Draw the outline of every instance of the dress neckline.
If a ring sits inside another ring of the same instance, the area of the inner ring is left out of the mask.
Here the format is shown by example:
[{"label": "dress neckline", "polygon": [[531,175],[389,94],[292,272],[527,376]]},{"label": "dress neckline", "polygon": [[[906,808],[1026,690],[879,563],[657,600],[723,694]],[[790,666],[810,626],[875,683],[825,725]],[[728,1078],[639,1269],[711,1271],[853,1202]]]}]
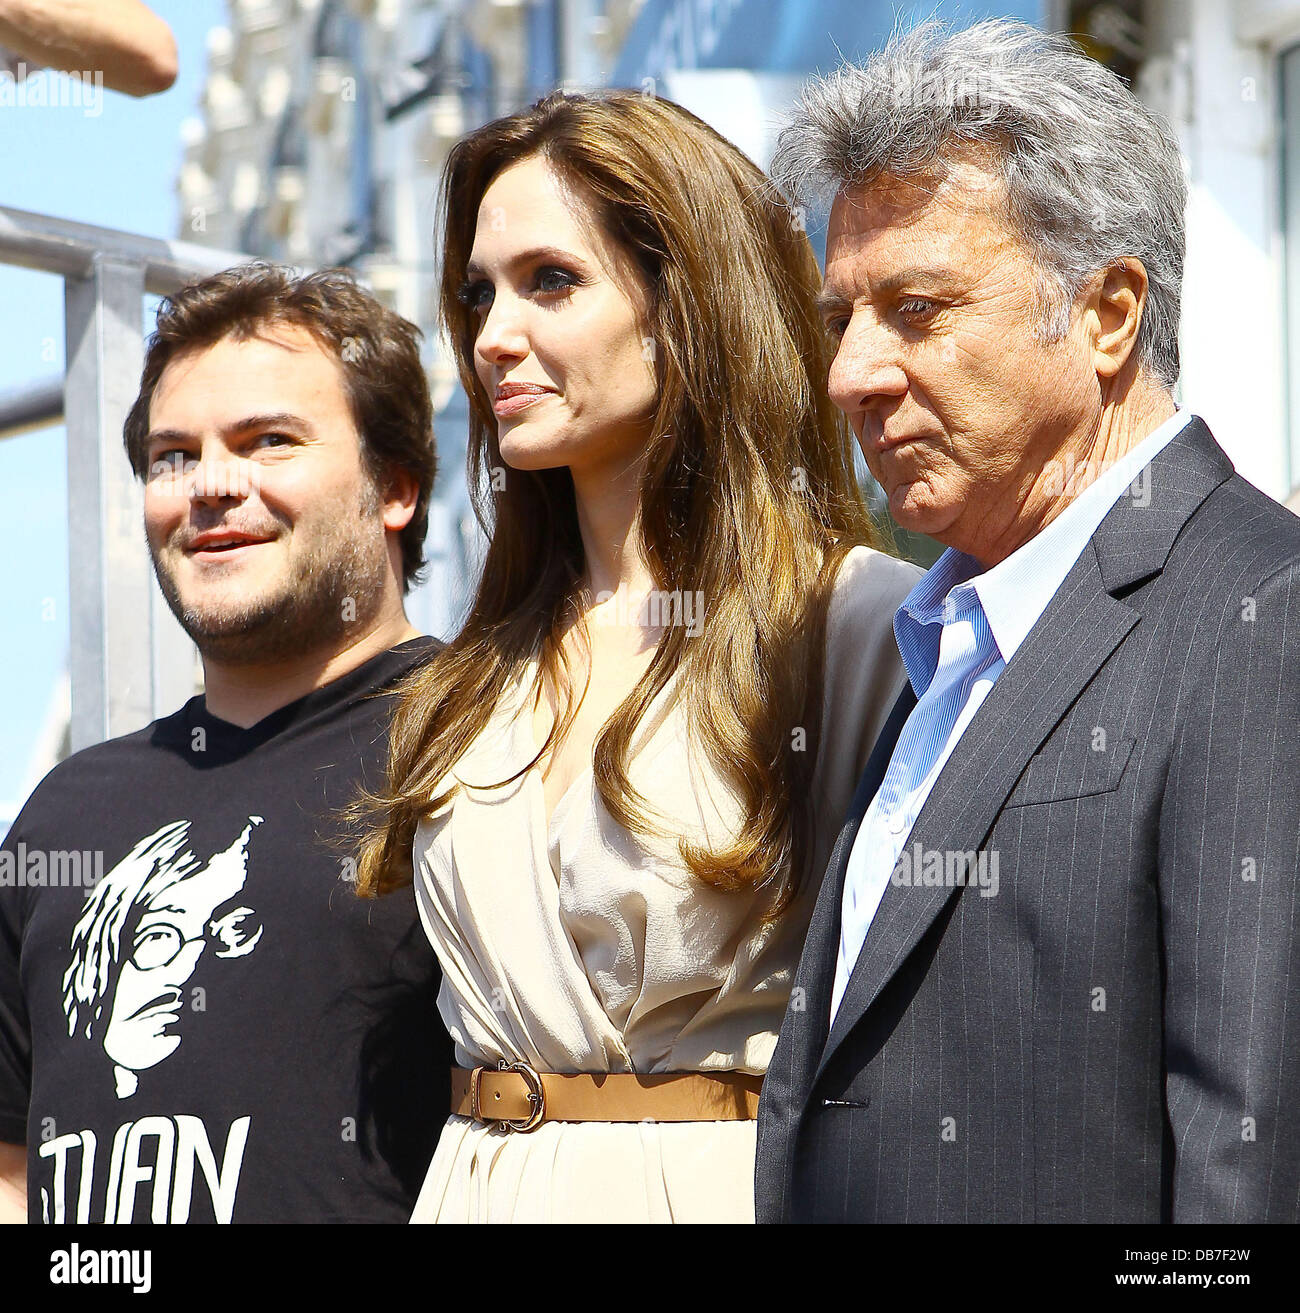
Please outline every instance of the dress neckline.
[{"label": "dress neckline", "polygon": [[[557,800],[549,816],[546,811],[545,783],[539,762],[535,762],[526,773],[537,800],[538,827],[544,836],[546,849],[549,855],[555,843],[555,830],[572,796],[585,781],[589,797],[594,767],[589,755],[584,765]],[[516,723],[521,725],[529,761],[541,751],[534,729],[530,692],[537,682],[541,662],[535,654],[527,658],[519,684],[519,698],[516,708]],[[672,693],[681,665],[670,674],[668,681],[652,701],[632,735],[629,755],[633,756],[654,727],[660,713],[661,699]]]}]

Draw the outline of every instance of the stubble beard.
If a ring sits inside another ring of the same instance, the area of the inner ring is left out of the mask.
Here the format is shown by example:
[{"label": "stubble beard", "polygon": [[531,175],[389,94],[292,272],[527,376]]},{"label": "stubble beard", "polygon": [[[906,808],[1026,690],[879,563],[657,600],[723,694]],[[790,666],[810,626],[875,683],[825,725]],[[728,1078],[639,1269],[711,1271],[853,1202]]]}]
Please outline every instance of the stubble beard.
[{"label": "stubble beard", "polygon": [[158,554],[152,553],[155,575],[168,606],[204,658],[228,665],[278,664],[317,651],[342,648],[349,637],[360,634],[382,607],[385,577],[389,567],[385,534],[371,532],[371,518],[379,511],[378,498],[363,496],[358,516],[327,519],[325,529],[295,563],[291,558],[291,577],[257,597],[245,600],[226,600],[213,606],[185,605],[172,575],[161,567]]}]

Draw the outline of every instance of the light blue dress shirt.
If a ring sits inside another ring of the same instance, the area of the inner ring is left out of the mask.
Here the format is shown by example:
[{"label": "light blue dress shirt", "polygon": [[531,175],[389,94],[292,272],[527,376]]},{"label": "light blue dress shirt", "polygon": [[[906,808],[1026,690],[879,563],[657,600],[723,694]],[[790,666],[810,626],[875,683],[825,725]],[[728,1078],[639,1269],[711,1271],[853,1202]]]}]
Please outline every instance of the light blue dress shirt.
[{"label": "light blue dress shirt", "polygon": [[832,1023],[880,902],[912,828],[940,772],[1000,674],[1044,611],[1105,516],[1122,495],[1150,495],[1144,468],[1191,420],[1191,412],[1180,410],[1090,484],[1085,471],[1065,465],[1059,473],[1062,492],[1083,487],[1066,508],[1038,534],[997,565],[983,573],[977,560],[949,548],[913,588],[895,615],[894,628],[903,663],[918,700],[902,730],[883,780],[863,819],[849,856],[842,898],[841,931],[830,1013]]}]

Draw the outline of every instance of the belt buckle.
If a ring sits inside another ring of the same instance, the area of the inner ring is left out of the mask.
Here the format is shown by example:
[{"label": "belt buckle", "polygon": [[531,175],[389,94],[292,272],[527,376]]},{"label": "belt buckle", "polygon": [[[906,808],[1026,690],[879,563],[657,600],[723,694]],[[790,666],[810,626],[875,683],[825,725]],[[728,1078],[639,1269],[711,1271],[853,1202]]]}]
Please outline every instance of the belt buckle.
[{"label": "belt buckle", "polygon": [[485,1068],[477,1065],[473,1070],[470,1078],[471,1116],[474,1120],[492,1121],[513,1131],[526,1132],[534,1130],[543,1120],[545,1113],[544,1088],[539,1074],[530,1066],[522,1061],[509,1063],[502,1059],[497,1062],[497,1070],[520,1074],[529,1088],[527,1097],[533,1109],[527,1119],[487,1118],[483,1117],[480,1104],[480,1092],[481,1076]]}]

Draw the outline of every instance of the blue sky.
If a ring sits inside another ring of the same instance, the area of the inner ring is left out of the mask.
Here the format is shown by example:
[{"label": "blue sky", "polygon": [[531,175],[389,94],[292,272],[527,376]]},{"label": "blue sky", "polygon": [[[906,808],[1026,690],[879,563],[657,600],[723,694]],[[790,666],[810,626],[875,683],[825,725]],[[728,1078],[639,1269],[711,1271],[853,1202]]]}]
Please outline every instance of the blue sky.
[{"label": "blue sky", "polygon": [[[180,123],[195,113],[206,69],[206,32],[225,21],[226,0],[155,0],[152,7],[172,25],[180,52],[180,75],[172,90],[140,101],[105,91],[101,115],[89,118],[80,107],[0,107],[0,205],[168,238],[176,234],[175,180],[180,162]],[[0,711],[0,821],[20,802],[32,749],[41,730],[67,650],[67,527],[64,434],[60,428],[0,441]],[[0,390],[60,374],[63,367],[62,280],[0,264]]]}]

